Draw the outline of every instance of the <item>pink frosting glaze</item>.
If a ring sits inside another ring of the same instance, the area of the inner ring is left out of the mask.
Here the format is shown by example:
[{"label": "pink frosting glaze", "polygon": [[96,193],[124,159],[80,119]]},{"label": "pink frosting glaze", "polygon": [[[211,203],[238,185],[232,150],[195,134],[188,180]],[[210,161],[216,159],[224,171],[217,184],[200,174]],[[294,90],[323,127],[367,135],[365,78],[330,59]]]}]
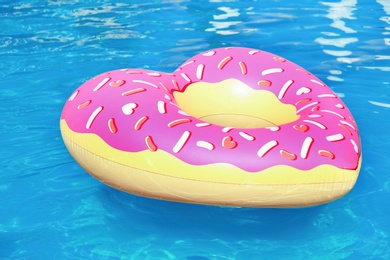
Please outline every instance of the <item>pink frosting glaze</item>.
[{"label": "pink frosting glaze", "polygon": [[[111,147],[128,152],[163,150],[191,165],[205,165],[215,163],[228,163],[250,172],[260,171],[276,165],[287,165],[303,170],[309,170],[324,163],[345,169],[357,169],[361,151],[359,133],[353,117],[345,105],[335,93],[320,80],[302,68],[287,60],[267,52],[252,49],[232,47],[216,49],[201,53],[188,60],[172,74],[138,69],[126,69],[111,71],[98,76],[86,82],[73,93],[65,105],[61,118],[65,120],[72,131],[80,133],[92,133],[98,135]],[[192,83],[201,81],[213,83],[222,81],[228,78],[236,78],[254,89],[265,89],[274,93],[282,103],[294,105],[300,118],[294,122],[288,123],[277,127],[248,129],[230,128],[206,123],[181,111],[174,99],[173,91],[183,91]],[[234,148],[229,149],[222,146],[222,142],[227,140],[236,144]]]}]

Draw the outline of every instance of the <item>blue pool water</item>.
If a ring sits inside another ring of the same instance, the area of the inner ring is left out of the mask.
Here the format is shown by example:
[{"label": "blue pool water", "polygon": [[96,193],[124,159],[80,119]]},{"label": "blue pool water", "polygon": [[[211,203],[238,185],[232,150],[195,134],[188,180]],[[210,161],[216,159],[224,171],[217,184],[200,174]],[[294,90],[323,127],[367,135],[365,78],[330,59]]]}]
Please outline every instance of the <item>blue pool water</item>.
[{"label": "blue pool water", "polygon": [[[1,167],[0,190],[0,259],[183,259],[187,260],[268,259],[390,259],[390,2],[386,0],[265,1],[211,0],[207,1],[175,0],[158,1],[76,0],[25,1],[3,0],[0,4],[0,153]],[[59,118],[63,105],[74,89],[86,80],[107,70],[136,67],[171,72],[182,62],[201,51],[222,46],[240,46],[261,49],[278,54],[304,67],[324,81],[341,96],[354,115],[360,129],[363,151],[363,164],[356,187],[343,198],[322,206],[299,209],[268,209],[228,208],[167,202],[143,198],[123,193],[102,184],[90,176],[75,163],[64,146],[59,131]]]}]

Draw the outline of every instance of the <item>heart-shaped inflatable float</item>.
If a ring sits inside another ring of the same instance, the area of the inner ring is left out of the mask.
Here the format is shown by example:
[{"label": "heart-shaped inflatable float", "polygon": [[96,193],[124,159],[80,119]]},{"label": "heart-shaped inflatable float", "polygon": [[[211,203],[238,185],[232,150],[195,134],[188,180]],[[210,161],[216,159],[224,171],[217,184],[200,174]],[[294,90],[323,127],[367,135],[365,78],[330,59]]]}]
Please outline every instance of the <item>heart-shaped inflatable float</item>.
[{"label": "heart-shaped inflatable float", "polygon": [[245,48],[232,47],[210,50],[197,55],[187,61],[171,74],[139,69],[124,69],[107,72],[87,81],[72,94],[66,103],[61,118],[61,130],[64,142],[74,158],[87,172],[108,185],[133,194],[167,200],[206,204],[257,207],[294,207],[315,205],[332,201],[346,194],[354,185],[358,176],[361,160],[361,151],[358,129],[350,112],[337,95],[320,80],[306,70],[287,60],[267,52]]}]

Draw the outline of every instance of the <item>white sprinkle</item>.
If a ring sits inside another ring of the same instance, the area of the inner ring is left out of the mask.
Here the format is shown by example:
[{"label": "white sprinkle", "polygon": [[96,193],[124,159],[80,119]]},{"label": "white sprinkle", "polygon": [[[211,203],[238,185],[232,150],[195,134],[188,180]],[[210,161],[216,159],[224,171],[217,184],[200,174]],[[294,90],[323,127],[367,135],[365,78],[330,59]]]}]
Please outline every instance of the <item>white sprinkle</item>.
[{"label": "white sprinkle", "polygon": [[162,75],[160,73],[156,72],[152,72],[150,73],[146,73],[147,75],[155,77],[159,77]]},{"label": "white sprinkle", "polygon": [[151,83],[146,81],[140,80],[133,80],[134,83],[138,83],[143,84],[150,86],[151,86],[158,89],[159,87],[154,84]]},{"label": "white sprinkle", "polygon": [[303,110],[307,108],[315,105],[319,103],[320,102],[315,101],[317,102],[313,102],[309,104],[307,104],[307,105],[302,107],[299,109],[298,109],[296,113],[298,114],[299,113]]},{"label": "white sprinkle", "polygon": [[124,104],[126,105],[122,106],[122,112],[126,115],[130,115],[134,113],[134,110],[137,106],[137,104],[133,103],[127,103],[129,104]]},{"label": "white sprinkle", "polygon": [[318,122],[311,120],[303,120],[303,122],[311,123],[311,124],[315,125],[324,130],[327,128],[322,124]]},{"label": "white sprinkle", "polygon": [[274,73],[278,73],[283,72],[283,69],[281,68],[273,68],[269,69],[262,71],[262,74],[263,76]]},{"label": "white sprinkle", "polygon": [[344,117],[338,113],[335,112],[330,110],[321,110],[321,112],[330,113],[335,115],[343,119],[345,119],[345,117]]},{"label": "white sprinkle", "polygon": [[173,148],[173,152],[176,153],[178,153],[184,146],[188,140],[191,134],[191,132],[187,131],[185,131],[180,138]]},{"label": "white sprinkle", "polygon": [[316,114],[312,114],[307,116],[310,118],[318,118],[322,117],[322,115]]},{"label": "white sprinkle", "polygon": [[164,95],[164,96],[167,100],[171,100],[171,97],[167,94]]},{"label": "white sprinkle", "polygon": [[190,64],[195,62],[195,60],[190,60],[192,61],[189,61],[183,64],[181,67],[183,67]]},{"label": "white sprinkle", "polygon": [[166,112],[166,103],[163,101],[158,101],[157,106],[158,107],[158,111],[162,114],[166,114],[167,110]]},{"label": "white sprinkle", "polygon": [[358,154],[359,153],[359,149],[355,141],[351,139],[352,140],[350,140],[356,153]]},{"label": "white sprinkle", "polygon": [[181,75],[187,82],[191,82],[191,80],[188,76],[187,74],[183,73],[181,73]]},{"label": "white sprinkle", "polygon": [[296,95],[300,95],[310,93],[311,91],[311,89],[306,87],[302,87],[300,88],[296,91]]},{"label": "white sprinkle", "polygon": [[212,143],[204,141],[197,141],[196,145],[199,147],[204,148],[208,150],[212,150],[214,149],[214,145]]},{"label": "white sprinkle", "polygon": [[233,127],[224,127],[222,130],[222,132],[226,133],[233,129]]},{"label": "white sprinkle", "polygon": [[204,56],[211,56],[215,55],[216,52],[214,51],[210,51],[205,53],[201,54]]},{"label": "white sprinkle", "polygon": [[93,122],[97,116],[103,109],[103,107],[102,106],[98,106],[100,107],[96,108],[89,118],[86,124],[86,129],[90,129],[91,126]]},{"label": "white sprinkle", "polygon": [[289,87],[293,84],[294,81],[292,80],[288,80],[283,86],[280,91],[278,97],[280,99],[282,99],[284,96]]},{"label": "white sprinkle", "polygon": [[169,102],[170,104],[174,106],[179,107],[178,105],[173,102]]},{"label": "white sprinkle", "polygon": [[198,123],[194,125],[196,125],[196,127],[206,127],[212,125],[209,123]]},{"label": "white sprinkle", "polygon": [[256,139],[252,136],[244,132],[239,132],[240,137],[241,136],[247,140],[252,141]]},{"label": "white sprinkle", "polygon": [[142,74],[142,72],[138,71],[126,71],[127,74]]},{"label": "white sprinkle", "polygon": [[336,98],[337,96],[333,94],[321,94],[317,96],[320,98],[329,98],[327,97],[332,98]]},{"label": "white sprinkle", "polygon": [[258,150],[257,155],[260,157],[262,157],[273,148],[278,145],[278,142],[274,140],[273,140],[271,141],[270,141],[265,144]]},{"label": "white sprinkle", "polygon": [[79,90],[76,91],[72,94],[68,100],[69,101],[73,101],[75,99],[79,92]]},{"label": "white sprinkle", "polygon": [[336,104],[335,106],[338,108],[343,109],[345,107],[341,104]]},{"label": "white sprinkle", "polygon": [[314,140],[310,137],[306,137],[306,138],[303,143],[301,150],[301,153],[300,154],[303,159],[306,159],[308,155],[308,153]]},{"label": "white sprinkle", "polygon": [[190,115],[183,111],[182,110],[178,110],[178,113],[185,116],[190,116]]},{"label": "white sprinkle", "polygon": [[339,133],[340,134],[330,135],[332,136],[327,136],[326,139],[331,142],[336,142],[344,139],[344,136],[343,135]]},{"label": "white sprinkle", "polygon": [[324,86],[324,84],[316,80],[312,79],[309,80],[312,82],[318,84],[322,86]]},{"label": "white sprinkle", "polygon": [[353,129],[354,130],[356,130],[354,126],[347,122],[346,121],[340,120],[341,123],[345,125],[347,125]]},{"label": "white sprinkle", "polygon": [[109,78],[104,78],[93,90],[93,91],[97,91],[103,87],[111,78],[107,77]]},{"label": "white sprinkle", "polygon": [[266,129],[270,129],[268,130],[275,132],[279,130],[281,128],[278,126],[273,126],[271,127],[266,127]]},{"label": "white sprinkle", "polygon": [[250,53],[248,54],[253,55],[257,53],[261,51],[258,50],[252,50],[248,52]]},{"label": "white sprinkle", "polygon": [[202,80],[205,66],[204,64],[199,64],[197,68],[196,75],[196,77],[200,80]]}]

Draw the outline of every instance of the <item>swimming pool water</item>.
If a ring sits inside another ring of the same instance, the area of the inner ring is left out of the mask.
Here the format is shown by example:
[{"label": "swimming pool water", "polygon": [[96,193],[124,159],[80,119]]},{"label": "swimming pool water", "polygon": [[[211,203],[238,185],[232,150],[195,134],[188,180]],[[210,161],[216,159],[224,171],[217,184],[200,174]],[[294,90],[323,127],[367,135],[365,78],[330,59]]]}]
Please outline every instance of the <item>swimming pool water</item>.
[{"label": "swimming pool water", "polygon": [[[367,1],[347,0],[308,1],[256,1],[214,0],[118,1],[114,0],[80,1],[53,0],[43,1],[4,1],[0,1],[0,146],[1,173],[0,186],[0,259],[185,259],[189,260],[224,259],[390,259],[390,78],[390,2],[386,0]],[[240,46],[261,49],[280,55],[307,69],[324,81],[343,99],[355,117],[360,130],[363,148],[363,164],[356,187],[343,198],[322,206],[299,209],[268,209],[228,208],[167,202],[143,198],[123,193],[106,186],[90,176],[76,164],[63,145],[59,130],[59,119],[63,105],[74,89],[86,80],[107,70],[136,67],[171,72],[186,59],[204,50],[226,46]]]}]

